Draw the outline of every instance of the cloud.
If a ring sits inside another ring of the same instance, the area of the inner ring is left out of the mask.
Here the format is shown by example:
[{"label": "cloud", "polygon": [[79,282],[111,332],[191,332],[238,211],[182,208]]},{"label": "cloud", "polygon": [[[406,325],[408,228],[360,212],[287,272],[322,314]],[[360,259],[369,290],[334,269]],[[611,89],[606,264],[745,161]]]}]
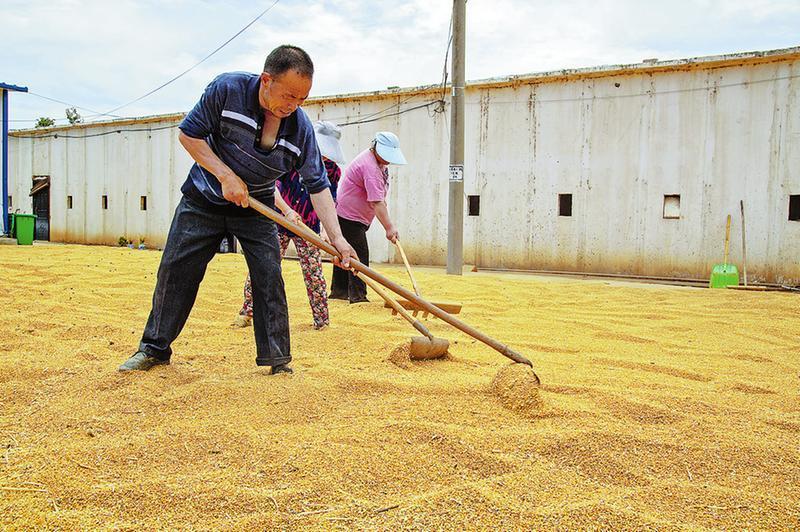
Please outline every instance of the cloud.
[{"label": "cloud", "polygon": [[[29,86],[32,91],[97,110],[108,110],[144,94],[194,64],[235,33],[270,4],[271,0],[255,3],[242,0],[114,0],[5,0],[0,6],[0,71],[1,81]],[[670,2],[645,2],[629,0],[578,0],[559,2],[536,0],[469,0],[467,6],[467,79],[474,79],[576,67],[637,62],[649,57],[668,59],[750,50],[764,50],[798,45],[796,28],[800,27],[800,3],[795,0],[674,0]],[[313,95],[379,90],[392,86],[412,86],[440,82],[452,3],[446,0],[413,0],[392,3],[363,0],[281,0],[275,8],[219,53],[167,88],[120,112],[136,116],[189,110],[209,80],[222,71],[238,70],[259,71],[267,52],[280,43],[294,43],[307,49],[317,65]],[[12,119],[46,115],[63,118],[64,106],[16,93],[12,98]]]}]

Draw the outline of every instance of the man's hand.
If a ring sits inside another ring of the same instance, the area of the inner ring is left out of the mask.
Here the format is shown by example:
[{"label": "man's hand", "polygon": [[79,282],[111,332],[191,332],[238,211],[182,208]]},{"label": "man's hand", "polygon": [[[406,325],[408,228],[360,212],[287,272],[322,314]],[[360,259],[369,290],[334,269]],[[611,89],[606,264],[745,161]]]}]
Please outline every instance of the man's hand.
[{"label": "man's hand", "polygon": [[393,226],[389,226],[386,230],[386,237],[390,242],[395,243],[396,241],[399,237],[399,233],[397,229]]},{"label": "man's hand", "polygon": [[248,190],[245,184],[211,149],[205,140],[191,137],[181,131],[178,136],[179,140],[193,160],[217,178],[222,186],[223,197],[230,202],[245,208],[249,206],[248,195]]},{"label": "man's hand", "polygon": [[344,269],[350,269],[350,259],[352,258],[357,260],[358,258],[355,251],[343,236],[340,236],[332,241],[332,244],[341,255],[341,260],[337,257],[334,256],[334,264]]},{"label": "man's hand", "polygon": [[222,190],[224,198],[229,201],[244,208],[249,207],[248,195],[249,195],[247,187],[240,177],[233,174],[225,179],[220,181],[222,186]]}]

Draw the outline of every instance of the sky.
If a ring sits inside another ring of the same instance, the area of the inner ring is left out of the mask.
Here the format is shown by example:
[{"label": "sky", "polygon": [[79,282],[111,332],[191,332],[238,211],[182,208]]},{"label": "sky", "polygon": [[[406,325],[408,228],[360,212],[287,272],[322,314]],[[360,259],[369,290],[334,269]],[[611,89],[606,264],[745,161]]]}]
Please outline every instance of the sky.
[{"label": "sky", "polygon": [[[28,87],[32,94],[11,94],[9,115],[12,129],[31,127],[37,117],[49,116],[65,124],[65,104],[49,101],[40,95],[75,105],[87,121],[141,96],[195,65],[276,1],[269,0],[1,0],[0,5],[0,82]],[[800,46],[800,0],[590,0],[467,0],[466,75],[468,80],[562,69],[641,62],[644,58],[674,59]],[[273,8],[228,45],[175,82],[140,101],[114,112],[119,116],[140,116],[187,111],[192,107],[209,81],[219,73],[230,71],[260,72],[267,53],[278,44],[293,43],[309,51],[316,68],[311,96],[317,96],[441,83],[452,8],[451,0],[279,0]]]}]

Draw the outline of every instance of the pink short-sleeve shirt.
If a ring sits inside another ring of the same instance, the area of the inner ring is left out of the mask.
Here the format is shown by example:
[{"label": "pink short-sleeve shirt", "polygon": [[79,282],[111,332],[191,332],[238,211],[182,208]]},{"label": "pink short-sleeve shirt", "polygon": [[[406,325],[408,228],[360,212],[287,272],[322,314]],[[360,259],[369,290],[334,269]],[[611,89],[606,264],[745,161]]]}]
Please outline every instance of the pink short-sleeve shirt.
[{"label": "pink short-sleeve shirt", "polygon": [[388,190],[388,170],[386,166],[379,164],[371,150],[367,149],[354,158],[346,168],[338,186],[337,199],[337,214],[345,219],[370,225],[375,216],[375,207],[369,202],[377,202],[385,200]]}]

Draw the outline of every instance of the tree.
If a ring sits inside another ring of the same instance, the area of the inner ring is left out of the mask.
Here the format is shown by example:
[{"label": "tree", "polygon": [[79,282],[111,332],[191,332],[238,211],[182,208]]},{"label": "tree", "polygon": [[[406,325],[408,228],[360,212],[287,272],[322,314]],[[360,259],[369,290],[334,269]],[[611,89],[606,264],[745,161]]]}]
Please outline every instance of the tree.
[{"label": "tree", "polygon": [[35,128],[44,128],[51,127],[55,125],[55,119],[47,117],[40,117],[37,121],[35,125]]},{"label": "tree", "polygon": [[83,119],[77,111],[75,107],[72,107],[65,110],[66,117],[70,124],[82,123]]}]

